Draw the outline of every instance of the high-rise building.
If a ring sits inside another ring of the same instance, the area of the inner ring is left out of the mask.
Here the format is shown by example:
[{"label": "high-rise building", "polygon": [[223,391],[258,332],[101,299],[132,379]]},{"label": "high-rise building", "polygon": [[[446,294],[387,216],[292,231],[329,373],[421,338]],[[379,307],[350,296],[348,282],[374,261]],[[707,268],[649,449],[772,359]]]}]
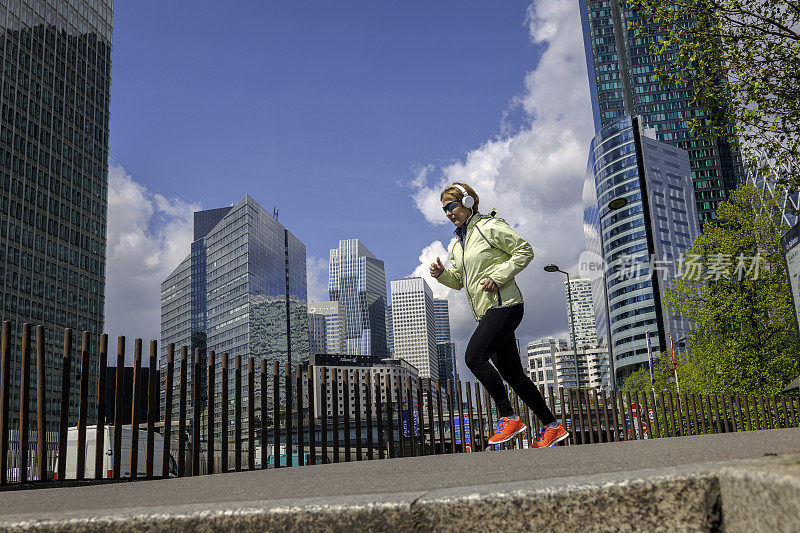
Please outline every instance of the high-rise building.
[{"label": "high-rise building", "polygon": [[395,357],[406,360],[418,370],[421,377],[439,379],[432,290],[423,279],[414,277],[391,281],[391,290]]},{"label": "high-rise building", "polygon": [[649,54],[656,38],[640,36],[630,25],[644,25],[657,32],[657,27],[637,16],[628,4],[620,0],[579,0],[596,134],[626,116],[640,115],[642,122],[656,131],[657,139],[684,150],[688,151],[696,202],[696,212],[700,222],[714,218],[717,206],[743,179],[741,159],[728,138],[713,140],[696,137],[690,133],[684,119],[694,118],[703,119],[710,118],[705,110],[692,102],[694,91],[691,85],[676,88],[663,86],[655,76],[657,66],[669,70],[665,58]]},{"label": "high-rise building", "polygon": [[[699,232],[688,155],[685,151],[654,139],[651,131],[644,128],[638,117],[625,117],[598,132],[592,141],[584,194],[584,227],[588,249],[595,252],[603,262],[603,272],[592,280],[597,322],[601,331],[610,335],[610,345],[617,383],[632,372],[648,364],[646,332],[650,331],[653,351],[667,350],[667,332],[677,339],[687,334],[690,326],[683,318],[671,312],[665,302],[666,285],[673,281],[678,266]],[[625,198],[628,204],[617,210],[610,210],[609,201],[617,198]]]},{"label": "high-rise building", "polygon": [[[169,342],[188,349],[188,364],[191,369],[196,348],[201,350],[201,370],[206,368],[206,351],[215,350],[215,385],[221,390],[223,352],[230,355],[230,369],[234,367],[234,357],[243,357],[242,370],[246,373],[248,357],[253,356],[257,370],[262,361],[297,364],[309,361],[309,345],[305,246],[250,197],[245,195],[235,206],[194,213],[194,238],[190,255],[162,282],[161,299],[161,334],[162,340],[161,367],[165,364]],[[200,395],[206,403],[206,373],[201,371]],[[192,393],[187,397],[187,415],[190,419],[194,409]],[[161,398],[165,395],[166,375],[161,372]],[[235,390],[234,374],[229,372],[229,391]],[[243,380],[242,398],[247,398],[247,382]],[[173,394],[177,395],[178,375],[176,371]],[[195,382],[189,372],[190,390],[194,390]],[[260,383],[257,379],[255,395],[261,395]],[[172,405],[178,405],[176,395]]]},{"label": "high-rise building", "polygon": [[449,303],[447,299],[440,299],[434,298],[433,302],[435,326],[435,335],[437,350],[439,374],[439,380],[446,385],[446,380],[451,379],[454,383],[458,380],[458,376],[455,347],[455,343],[451,341],[451,336],[449,314]]},{"label": "high-rise building", "polygon": [[344,315],[338,302],[309,302],[308,306],[310,354],[345,354],[344,331]]},{"label": "high-rise building", "polygon": [[[591,280],[581,278],[570,278],[568,287],[566,279],[564,283],[565,297],[569,330],[571,335],[574,319],[574,333],[576,346],[580,347],[597,343],[597,328],[592,295]],[[571,298],[571,313],[569,310]]]},{"label": "high-rise building", "polygon": [[337,301],[344,310],[346,352],[351,355],[372,355],[380,357],[388,357],[386,333],[386,281],[383,261],[378,259],[357,239],[339,240],[339,247],[330,251],[329,274],[329,295],[331,301]]},{"label": "high-rise building", "polygon": [[[57,429],[60,409],[63,337],[65,328],[73,328],[73,353],[80,353],[81,330],[93,333],[90,355],[89,396],[96,399],[99,334],[104,327],[110,88],[113,4],[110,0],[12,1],[0,0],[0,28],[2,36],[0,151],[0,319],[11,321],[12,341],[11,376],[20,376],[22,327],[24,323],[45,326],[47,430]],[[77,424],[80,364],[72,363],[69,423]],[[12,377],[10,384],[10,427],[17,428],[20,395],[18,378]],[[31,427],[35,427],[35,391],[31,388]],[[89,401],[89,420],[96,420],[95,401]]]}]

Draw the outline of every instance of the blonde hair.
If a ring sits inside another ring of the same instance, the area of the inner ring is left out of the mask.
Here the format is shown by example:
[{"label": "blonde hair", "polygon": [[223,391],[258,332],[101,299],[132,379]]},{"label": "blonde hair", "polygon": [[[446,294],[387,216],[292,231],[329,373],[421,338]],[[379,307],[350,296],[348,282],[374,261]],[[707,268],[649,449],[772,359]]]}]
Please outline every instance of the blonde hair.
[{"label": "blonde hair", "polygon": [[457,201],[461,202],[464,196],[464,194],[458,188],[453,185],[460,185],[474,200],[474,204],[472,208],[474,212],[478,212],[479,199],[478,195],[470,186],[463,182],[455,182],[454,184],[445,188],[441,193],[440,198],[441,202],[448,201]]}]

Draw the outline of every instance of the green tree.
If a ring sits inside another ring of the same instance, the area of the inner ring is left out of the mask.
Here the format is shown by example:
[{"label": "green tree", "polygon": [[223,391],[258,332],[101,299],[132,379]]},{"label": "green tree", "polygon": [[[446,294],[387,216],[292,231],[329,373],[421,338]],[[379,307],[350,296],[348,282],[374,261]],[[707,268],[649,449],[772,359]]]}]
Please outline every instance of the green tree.
[{"label": "green tree", "polygon": [[[655,391],[668,390],[677,391],[674,376],[670,371],[672,367],[671,357],[669,353],[665,352],[658,354],[654,354],[653,375],[655,381],[651,383],[649,367],[637,370],[624,380],[624,388],[633,391],[649,391],[652,387]],[[678,376],[680,380],[684,373],[679,372]],[[683,367],[678,358],[677,360],[683,371]]]},{"label": "green tree", "polygon": [[708,113],[708,117],[682,117],[695,135],[714,138],[732,134],[731,124],[736,126],[736,141],[745,160],[751,167],[769,171],[769,161],[789,164],[778,181],[794,190],[800,189],[800,47],[800,2],[796,0],[625,0],[643,19],[654,24],[633,23],[633,30],[652,39],[651,53],[667,60],[669,67],[657,70],[656,77],[664,84],[682,88],[690,81],[694,91],[694,101]]},{"label": "green tree", "polygon": [[687,338],[687,353],[681,357],[678,370],[682,392],[775,394],[800,372],[800,349],[787,274],[780,239],[787,228],[782,225],[780,209],[775,199],[748,185],[742,185],[731,194],[729,200],[719,205],[716,224],[706,223],[682,262],[683,274],[668,285],[666,292],[667,305],[692,323],[694,330]]}]

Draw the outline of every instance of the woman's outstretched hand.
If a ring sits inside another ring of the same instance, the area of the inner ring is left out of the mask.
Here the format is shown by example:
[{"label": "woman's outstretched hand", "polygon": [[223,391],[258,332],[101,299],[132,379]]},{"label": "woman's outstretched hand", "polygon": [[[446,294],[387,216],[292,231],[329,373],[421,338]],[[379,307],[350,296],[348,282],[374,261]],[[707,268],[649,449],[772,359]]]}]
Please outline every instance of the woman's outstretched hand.
[{"label": "woman's outstretched hand", "polygon": [[439,257],[436,258],[436,263],[432,263],[430,266],[430,275],[435,278],[437,278],[441,275],[444,270],[444,267]]}]

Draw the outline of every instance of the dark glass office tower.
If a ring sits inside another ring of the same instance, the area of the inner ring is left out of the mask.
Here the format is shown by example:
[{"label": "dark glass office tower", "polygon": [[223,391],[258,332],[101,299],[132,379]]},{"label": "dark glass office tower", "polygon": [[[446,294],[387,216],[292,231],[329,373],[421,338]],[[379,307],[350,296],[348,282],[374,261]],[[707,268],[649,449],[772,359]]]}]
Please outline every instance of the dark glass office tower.
[{"label": "dark glass office tower", "polygon": [[[191,245],[191,252],[161,284],[161,368],[165,368],[168,345],[175,342],[176,369],[180,348],[186,346],[190,393],[196,386],[192,373],[195,349],[201,348],[200,396],[204,407],[207,401],[207,350],[215,350],[216,414],[221,414],[222,353],[228,352],[230,356],[229,391],[232,402],[235,389],[234,373],[235,357],[242,356],[242,398],[247,398],[247,366],[250,355],[255,358],[255,371],[259,372],[262,359],[267,361],[271,373],[274,360],[280,363],[282,373],[285,363],[306,363],[309,357],[309,344],[305,246],[252,198],[246,196],[234,206],[197,212],[194,219],[194,241]],[[173,405],[178,406],[178,370],[173,380]],[[187,395],[187,418],[191,419],[194,410],[192,393]],[[260,380],[256,379],[256,411],[260,413]],[[166,388],[166,374],[160,372],[162,406]],[[178,410],[173,409],[173,420],[178,420]],[[272,379],[267,393],[271,394]],[[242,425],[246,429],[246,416]]]},{"label": "dark glass office tower", "polygon": [[[63,328],[75,329],[74,348],[78,351],[82,329],[93,333],[90,384],[92,398],[97,392],[97,338],[104,325],[104,303],[112,18],[113,2],[100,0],[0,0],[2,115],[0,123],[0,309],[3,320],[11,320],[18,347],[24,322],[45,325],[48,430],[57,428],[60,405]],[[11,379],[11,425],[18,427],[20,352],[12,356]],[[77,423],[80,363],[73,366],[70,406],[70,424]],[[89,401],[90,420],[95,420],[94,401]],[[31,401],[37,396],[32,388]],[[35,428],[35,415],[30,422]]]},{"label": "dark glass office tower", "polygon": [[433,303],[434,315],[435,335],[438,357],[438,369],[440,382],[446,382],[447,379],[452,379],[454,382],[458,380],[458,376],[455,349],[455,343],[451,341],[451,336],[449,314],[449,303],[447,299],[440,299],[434,298]]},{"label": "dark glass office tower", "polygon": [[717,206],[743,179],[742,161],[727,139],[712,141],[697,138],[690,133],[682,119],[707,116],[702,109],[691,104],[693,89],[689,86],[681,88],[664,87],[653,77],[656,66],[666,66],[665,62],[649,54],[651,40],[636,36],[634,29],[628,29],[629,23],[641,24],[641,20],[619,0],[579,0],[580,5],[595,127],[596,133],[625,116],[639,115],[646,126],[655,129],[658,140],[689,151],[699,223],[714,218]]}]

